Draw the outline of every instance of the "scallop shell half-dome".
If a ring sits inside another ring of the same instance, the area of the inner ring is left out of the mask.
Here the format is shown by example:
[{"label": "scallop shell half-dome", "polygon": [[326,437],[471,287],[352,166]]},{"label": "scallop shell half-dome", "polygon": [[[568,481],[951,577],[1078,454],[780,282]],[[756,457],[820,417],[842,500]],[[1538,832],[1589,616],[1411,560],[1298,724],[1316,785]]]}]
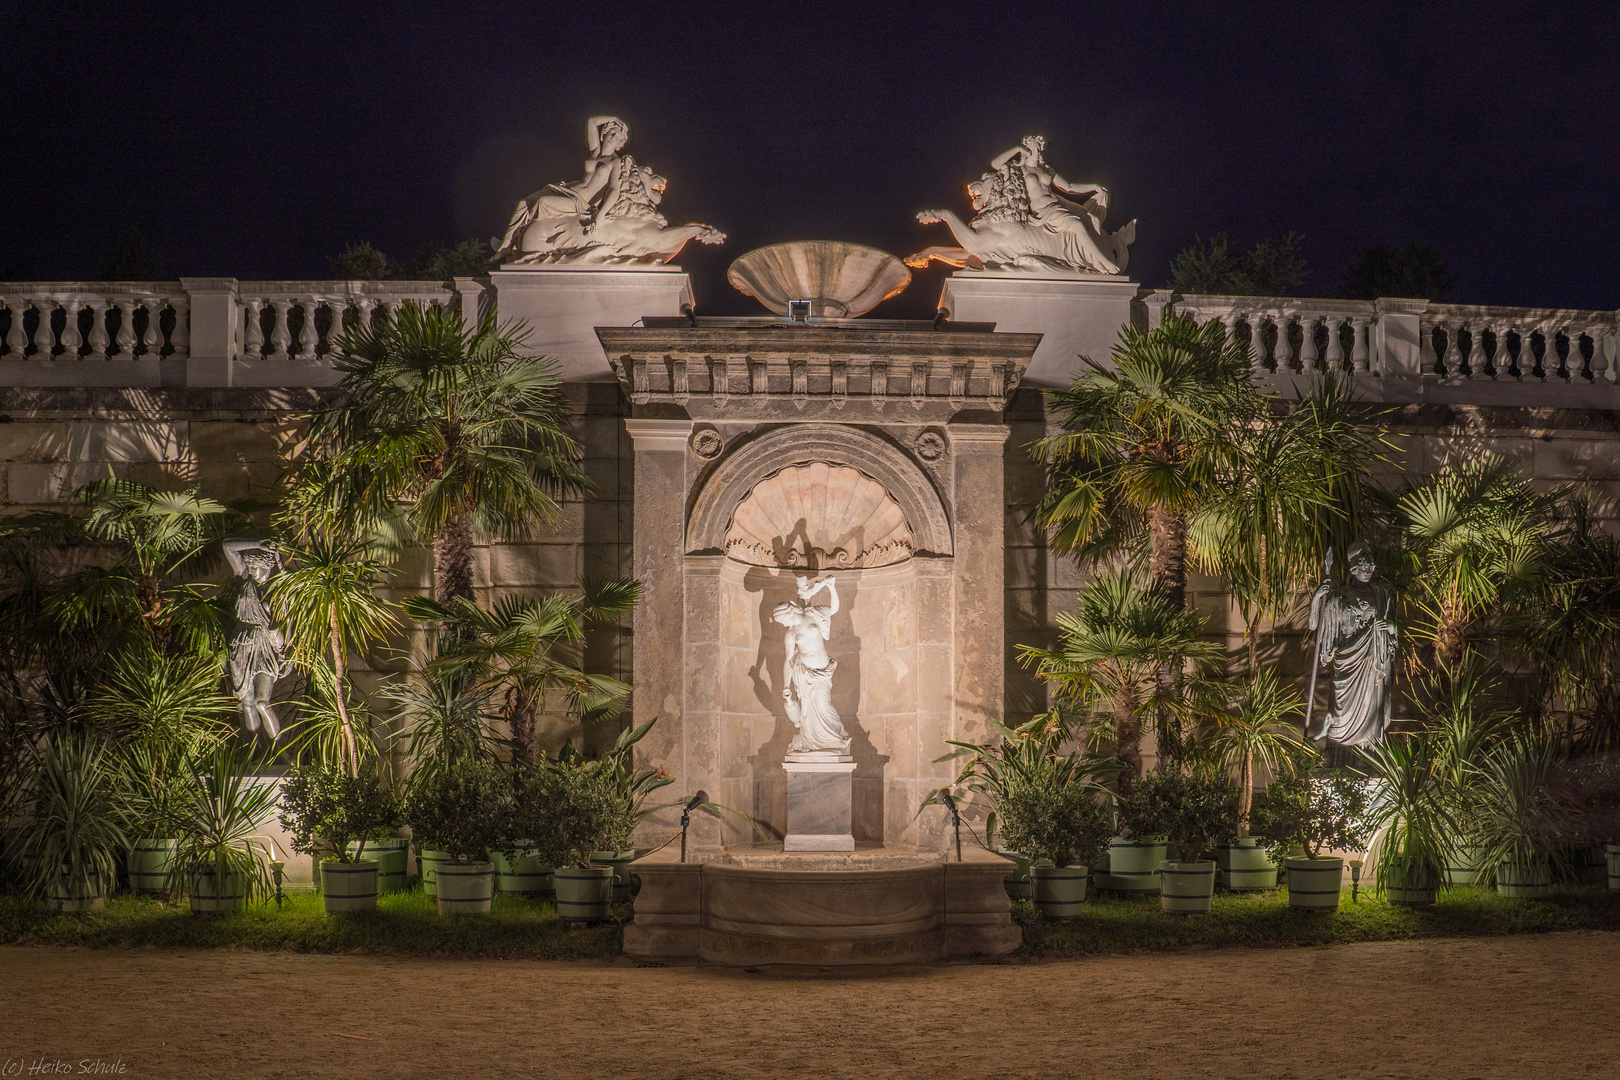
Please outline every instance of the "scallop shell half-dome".
[{"label": "scallop shell half-dome", "polygon": [[737,506],[725,539],[726,555],[752,565],[814,569],[876,567],[900,562],[913,556],[914,542],[904,511],[881,483],[850,467],[818,462],[787,467],[759,481]]}]

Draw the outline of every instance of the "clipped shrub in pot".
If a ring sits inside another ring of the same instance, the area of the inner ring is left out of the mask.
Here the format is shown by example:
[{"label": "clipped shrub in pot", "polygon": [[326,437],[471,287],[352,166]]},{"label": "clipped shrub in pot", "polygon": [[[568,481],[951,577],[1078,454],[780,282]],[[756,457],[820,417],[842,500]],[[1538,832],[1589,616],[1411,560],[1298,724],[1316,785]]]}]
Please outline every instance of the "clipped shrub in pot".
[{"label": "clipped shrub in pot", "polygon": [[612,899],[613,868],[593,864],[592,857],[596,851],[620,852],[630,845],[636,817],[613,773],[598,763],[567,757],[559,762],[547,762],[517,778],[509,835],[526,837],[542,860],[554,866],[553,878],[558,916],[569,922],[585,922],[609,918]]},{"label": "clipped shrub in pot", "polygon": [[35,755],[29,792],[33,806],[17,840],[34,891],[46,896],[54,909],[66,913],[100,913],[116,881],[117,863],[130,847],[124,826],[124,808],[117,797],[112,764],[105,745],[91,736],[60,733],[47,736]]},{"label": "clipped shrub in pot", "polygon": [[258,782],[259,763],[248,748],[233,750],[222,745],[189,764],[185,796],[178,804],[175,821],[178,841],[175,857],[175,873],[186,883],[191,910],[196,914],[237,910],[250,900],[270,892],[269,842],[259,831],[275,810],[276,787]]},{"label": "clipped shrub in pot", "polygon": [[484,859],[485,851],[502,846],[510,835],[511,803],[507,781],[493,765],[470,759],[432,773],[411,784],[403,812],[423,852],[440,851],[449,857],[436,865],[438,907],[441,914],[488,914],[494,885],[494,864]]},{"label": "clipped shrub in pot", "polygon": [[1168,835],[1176,847],[1179,858],[1160,862],[1161,908],[1167,912],[1183,914],[1207,914],[1212,902],[1215,862],[1203,857],[1211,852],[1216,838],[1228,835],[1236,829],[1239,804],[1238,786],[1221,774],[1184,773],[1173,765],[1164,771],[1140,777],[1121,801],[1121,817],[1134,835]]},{"label": "clipped shrub in pot", "polygon": [[280,823],[291,834],[293,850],[314,856],[329,855],[319,863],[324,906],[327,914],[376,909],[378,861],[364,858],[367,841],[373,834],[401,826],[402,812],[397,800],[380,781],[375,764],[367,761],[354,776],[344,769],[318,766],[294,771],[282,783]]},{"label": "clipped shrub in pot", "polygon": [[1293,773],[1276,779],[1256,798],[1252,818],[1255,830],[1277,842],[1285,850],[1296,847],[1304,850],[1304,857],[1286,857],[1290,907],[1321,912],[1338,910],[1344,859],[1320,855],[1324,849],[1364,851],[1367,834],[1365,820],[1368,798],[1366,781],[1342,770],[1324,770],[1317,776],[1299,767]]}]

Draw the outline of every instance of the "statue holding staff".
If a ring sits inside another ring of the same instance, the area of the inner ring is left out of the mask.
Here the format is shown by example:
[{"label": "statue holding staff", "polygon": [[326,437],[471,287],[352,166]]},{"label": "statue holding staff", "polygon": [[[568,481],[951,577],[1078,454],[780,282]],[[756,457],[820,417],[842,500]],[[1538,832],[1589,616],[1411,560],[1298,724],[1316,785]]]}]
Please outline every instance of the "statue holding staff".
[{"label": "statue holding staff", "polygon": [[1313,662],[1311,697],[1314,702],[1315,670],[1319,663],[1332,677],[1332,706],[1313,724],[1308,703],[1306,736],[1342,746],[1367,747],[1381,742],[1390,723],[1393,700],[1393,672],[1399,629],[1392,619],[1392,600],[1387,590],[1372,581],[1377,565],[1366,543],[1357,541],[1349,550],[1349,580],[1335,589],[1326,576],[1311,599],[1309,627],[1317,632]]},{"label": "statue holding staff", "polygon": [[[829,574],[813,580],[807,577],[796,578],[799,603],[783,602],[774,609],[773,620],[786,628],[786,655],[783,678],[783,695],[789,719],[798,731],[788,748],[789,756],[800,754],[848,754],[851,741],[831,701],[831,682],[838,663],[828,654],[826,642],[830,635],[832,617],[840,609],[834,578]],[[825,587],[831,600],[830,606],[812,606],[807,602]]]},{"label": "statue holding staff", "polygon": [[272,614],[260,595],[259,589],[281,568],[279,556],[261,541],[246,539],[230,539],[223,543],[224,553],[239,582],[235,611],[239,630],[230,647],[230,666],[243,724],[248,731],[257,733],[261,728],[273,743],[279,736],[281,725],[271,703],[274,683],[290,671],[283,635],[273,624]]}]

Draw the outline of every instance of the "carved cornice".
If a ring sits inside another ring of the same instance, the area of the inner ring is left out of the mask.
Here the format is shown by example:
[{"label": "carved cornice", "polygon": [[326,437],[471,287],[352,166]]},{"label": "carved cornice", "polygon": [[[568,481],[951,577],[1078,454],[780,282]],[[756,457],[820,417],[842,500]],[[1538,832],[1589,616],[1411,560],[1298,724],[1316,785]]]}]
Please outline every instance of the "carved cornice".
[{"label": "carved cornice", "polygon": [[1018,385],[1041,337],[1037,334],[906,331],[802,327],[696,328],[597,328],[597,334],[619,380],[634,404],[674,404],[696,418],[735,420],[782,416],[784,410],[830,412],[845,421],[870,416],[895,421],[909,414],[932,420],[966,409],[999,412]]}]

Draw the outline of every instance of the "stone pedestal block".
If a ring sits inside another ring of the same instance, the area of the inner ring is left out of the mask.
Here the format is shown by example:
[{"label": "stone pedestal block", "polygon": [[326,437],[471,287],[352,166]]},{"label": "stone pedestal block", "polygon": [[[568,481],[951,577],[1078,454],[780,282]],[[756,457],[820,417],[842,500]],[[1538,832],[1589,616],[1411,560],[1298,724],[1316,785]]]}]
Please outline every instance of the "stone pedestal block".
[{"label": "stone pedestal block", "polygon": [[855,847],[852,825],[853,786],[852,779],[855,763],[851,757],[830,755],[813,757],[809,760],[786,760],[783,767],[787,774],[787,826],[784,851],[852,851]]},{"label": "stone pedestal block", "polygon": [[565,382],[615,378],[594,328],[631,326],[644,316],[678,316],[682,305],[694,302],[689,275],[677,267],[659,265],[600,269],[535,268],[494,271],[491,278],[500,321],[522,320],[530,331],[524,347],[531,354],[552,357],[559,365]]},{"label": "stone pedestal block", "polygon": [[1043,337],[1024,375],[1023,384],[1041,387],[1067,387],[1081,364],[1079,355],[1106,364],[1121,328],[1133,321],[1133,304],[1140,291],[1138,284],[1120,277],[1104,275],[1038,276],[1026,271],[959,270],[944,282],[940,306],[950,311],[952,320],[967,322],[994,322],[998,332],[1041,333]]}]

